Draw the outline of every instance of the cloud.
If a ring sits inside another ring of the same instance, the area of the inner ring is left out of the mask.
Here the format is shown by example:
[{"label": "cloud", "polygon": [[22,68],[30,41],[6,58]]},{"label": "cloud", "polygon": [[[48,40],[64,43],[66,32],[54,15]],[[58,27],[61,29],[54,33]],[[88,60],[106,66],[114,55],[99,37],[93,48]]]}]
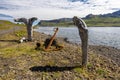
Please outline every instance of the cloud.
[{"label": "cloud", "polygon": [[40,19],[52,19],[64,17],[72,17],[76,15],[77,16],[83,17],[84,16],[88,14],[103,14],[113,12],[113,11],[118,10],[120,9],[120,1],[116,0],[28,0],[30,1],[26,0],[0,0],[0,13],[6,14],[6,13],[13,16],[14,17],[30,17],[35,16],[39,18]]}]

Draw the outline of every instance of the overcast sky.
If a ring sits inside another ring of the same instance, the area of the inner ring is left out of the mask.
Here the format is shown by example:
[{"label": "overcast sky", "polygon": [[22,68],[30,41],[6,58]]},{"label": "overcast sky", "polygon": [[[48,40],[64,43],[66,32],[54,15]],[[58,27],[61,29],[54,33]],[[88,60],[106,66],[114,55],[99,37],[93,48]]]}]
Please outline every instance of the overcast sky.
[{"label": "overcast sky", "polygon": [[[0,13],[3,14],[7,14],[12,16],[16,18],[19,17],[30,17],[35,16],[39,18],[40,19],[53,19],[65,17],[71,17],[76,16],[83,17],[87,15],[88,14],[103,14],[110,13],[115,11],[120,10],[120,0],[0,0]],[[76,2],[73,2],[74,1]]]}]

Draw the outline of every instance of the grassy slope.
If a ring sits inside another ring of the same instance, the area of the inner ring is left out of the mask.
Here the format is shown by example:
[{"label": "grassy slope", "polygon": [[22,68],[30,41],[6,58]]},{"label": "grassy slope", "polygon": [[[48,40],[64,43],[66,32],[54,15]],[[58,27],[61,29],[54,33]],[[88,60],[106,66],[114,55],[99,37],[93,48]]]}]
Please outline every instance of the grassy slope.
[{"label": "grassy slope", "polygon": [[[11,22],[3,20],[0,20],[0,31],[4,32],[4,31],[7,33],[5,34],[0,34],[0,40],[4,41],[2,42],[0,42],[0,48],[5,46],[13,44],[12,41],[13,40],[19,40],[21,37],[26,36],[26,27],[22,24],[15,24]],[[19,27],[19,29],[18,30],[14,30],[15,27]],[[7,30],[11,30],[8,32],[6,32]],[[12,42],[9,42],[10,41]]]},{"label": "grassy slope", "polygon": [[[4,40],[4,42],[0,41],[0,80],[13,80],[11,79],[21,80],[25,79],[26,80],[43,80],[41,79],[47,80],[51,80],[55,79],[60,80],[82,80],[83,78],[92,80],[96,79],[97,80],[114,80],[118,78],[118,80],[120,79],[118,73],[119,67],[110,60],[102,56],[97,55],[90,51],[90,55],[89,62],[88,67],[87,65],[88,70],[77,67],[72,69],[73,70],[69,70],[57,71],[49,72],[50,68],[46,68],[46,71],[41,71],[35,72],[28,69],[35,66],[44,66],[48,65],[53,66],[58,66],[58,68],[62,67],[66,65],[74,66],[77,61],[80,65],[81,57],[81,49],[78,48],[80,47],[76,47],[72,45],[68,44],[65,45],[63,50],[59,51],[44,52],[43,50],[36,51],[35,48],[35,42],[30,42],[19,44],[15,42],[10,42],[6,40],[12,39],[10,40],[16,40],[20,37],[13,33],[9,33],[2,36],[0,36],[0,40]],[[36,32],[35,34],[38,39],[38,36]],[[9,25],[10,24],[4,23],[7,25]],[[21,36],[26,36],[24,35],[23,35]],[[24,29],[23,30],[24,32]],[[19,31],[18,32],[19,34]]]},{"label": "grassy slope", "polygon": [[110,17],[106,18],[102,17],[98,18],[100,17],[94,17],[96,18],[86,19],[85,21],[88,26],[104,26],[111,27],[111,26],[115,27],[120,26],[120,21],[119,23],[120,19],[120,18],[112,18]]},{"label": "grassy slope", "polygon": [[[115,18],[107,17],[109,18],[99,17],[94,17],[96,18],[84,19],[86,23],[89,27],[92,26],[101,26],[105,27],[105,26],[109,27],[114,26],[115,27],[120,26],[120,18]],[[44,22],[40,25],[43,26],[73,26],[73,23],[71,22],[66,22],[54,23],[50,22],[52,23],[48,22]]]},{"label": "grassy slope", "polygon": [[73,23],[71,22],[62,22],[58,23],[48,22],[41,22],[43,23],[39,26],[57,26],[64,27],[65,26],[70,27],[68,26],[73,26]]},{"label": "grassy slope", "polygon": [[0,30],[5,30],[18,26],[24,26],[20,24],[15,24],[11,22],[3,20],[0,20]]}]

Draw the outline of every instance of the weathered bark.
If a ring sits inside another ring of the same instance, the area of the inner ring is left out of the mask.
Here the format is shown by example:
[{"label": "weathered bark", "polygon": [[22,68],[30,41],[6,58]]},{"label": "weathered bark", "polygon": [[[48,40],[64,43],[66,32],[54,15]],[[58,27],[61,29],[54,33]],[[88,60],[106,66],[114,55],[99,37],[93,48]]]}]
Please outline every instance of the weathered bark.
[{"label": "weathered bark", "polygon": [[23,22],[27,27],[27,29],[28,41],[32,41],[33,34],[33,30],[32,25],[35,20],[37,20],[37,18],[35,17],[33,17],[29,19],[23,18],[19,18],[14,20],[17,22]]},{"label": "weathered bark", "polygon": [[49,48],[51,45],[54,39],[57,32],[58,32],[58,28],[57,27],[53,36],[52,35],[50,42],[46,48],[46,50],[49,49]]},{"label": "weathered bark", "polygon": [[80,32],[79,34],[81,38],[82,46],[82,65],[83,67],[87,65],[88,59],[88,31],[87,30],[83,33]]},{"label": "weathered bark", "polygon": [[33,33],[33,31],[32,26],[28,26],[27,29],[28,40],[31,41],[32,41]]},{"label": "weathered bark", "polygon": [[33,33],[33,29],[32,25],[35,20],[37,20],[37,18],[35,17],[31,17],[33,18],[28,19],[28,40],[31,41],[32,41]]},{"label": "weathered bark", "polygon": [[80,18],[78,18],[75,16],[74,18],[73,16],[73,21],[74,23],[78,28],[81,41],[82,45],[81,44],[82,52],[82,66],[85,67],[86,67],[88,60],[88,31],[87,26],[84,21]]}]

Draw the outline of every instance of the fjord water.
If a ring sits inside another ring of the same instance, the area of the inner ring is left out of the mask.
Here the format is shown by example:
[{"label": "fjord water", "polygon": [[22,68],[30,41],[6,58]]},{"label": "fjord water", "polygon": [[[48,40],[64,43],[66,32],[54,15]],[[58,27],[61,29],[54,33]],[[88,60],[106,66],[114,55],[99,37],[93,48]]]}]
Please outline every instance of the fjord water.
[{"label": "fjord water", "polygon": [[[92,45],[101,45],[114,47],[120,49],[120,27],[88,27],[89,33],[89,44]],[[73,43],[79,43],[77,44],[81,43],[79,36],[79,33],[77,27],[59,27],[59,32],[58,30],[57,36],[60,37],[68,38],[68,42],[69,41]],[[40,32],[47,34],[53,35],[54,33],[53,29],[56,27],[40,27],[37,29],[34,30]]]}]

